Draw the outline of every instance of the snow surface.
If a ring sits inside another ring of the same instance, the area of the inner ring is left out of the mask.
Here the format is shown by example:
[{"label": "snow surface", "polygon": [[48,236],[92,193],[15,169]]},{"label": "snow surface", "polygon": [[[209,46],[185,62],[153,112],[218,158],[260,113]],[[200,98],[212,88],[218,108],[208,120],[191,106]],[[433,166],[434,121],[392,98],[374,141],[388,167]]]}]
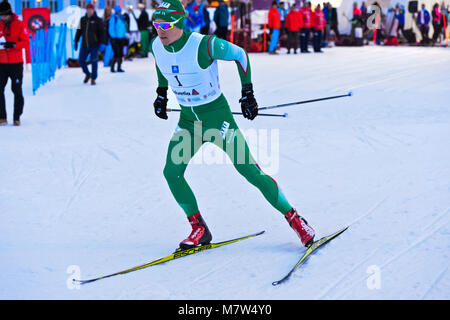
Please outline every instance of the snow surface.
[{"label": "snow surface", "polygon": [[[250,54],[257,101],[262,106],[353,92],[351,97],[280,109],[273,113],[290,113],[288,118],[258,117],[253,123],[237,115],[237,121],[243,131],[266,129],[279,135],[278,170],[272,173],[287,197],[316,230],[317,239],[349,224],[347,231],[316,254],[283,285],[274,288],[270,283],[281,278],[297,261],[304,250],[282,216],[267,203],[257,189],[250,185],[229,165],[191,164],[185,173],[216,242],[264,230],[262,236],[143,270],[70,289],[73,265],[78,266],[83,279],[105,275],[153,260],[171,252],[190,231],[190,226],[171,194],[162,173],[169,140],[177,124],[178,114],[171,113],[167,122],[154,117],[152,104],[155,97],[156,77],[152,58],[123,63],[126,74],[113,74],[101,66],[97,86],[83,85],[80,68],[59,70],[55,80],[31,94],[30,72],[26,72],[24,87],[26,103],[21,127],[0,127],[0,299],[450,299],[449,257],[450,241],[449,215],[450,211],[450,89],[450,50],[441,48],[364,47],[327,49],[324,54],[270,56],[265,54]],[[235,63],[220,62],[222,88],[233,110],[239,111],[240,87]],[[8,86],[6,90],[9,119],[12,123],[12,96]],[[168,105],[177,107],[172,94]],[[250,142],[255,155],[259,144]]]}]

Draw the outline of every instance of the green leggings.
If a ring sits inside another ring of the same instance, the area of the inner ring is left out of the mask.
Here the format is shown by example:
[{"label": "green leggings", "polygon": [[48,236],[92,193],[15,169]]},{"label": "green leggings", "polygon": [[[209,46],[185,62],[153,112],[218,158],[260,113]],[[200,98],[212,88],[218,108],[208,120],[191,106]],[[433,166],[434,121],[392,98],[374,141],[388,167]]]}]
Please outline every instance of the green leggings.
[{"label": "green leggings", "polygon": [[263,172],[252,157],[244,137],[235,122],[226,99],[223,95],[210,104],[194,107],[182,107],[177,129],[170,141],[168,149],[164,174],[170,189],[177,202],[189,218],[199,211],[196,199],[184,176],[185,171],[190,160],[205,142],[213,143],[224,151],[232,162],[237,171],[252,184],[259,189],[270,204],[283,214],[287,213],[292,207],[286,199],[274,179]]}]

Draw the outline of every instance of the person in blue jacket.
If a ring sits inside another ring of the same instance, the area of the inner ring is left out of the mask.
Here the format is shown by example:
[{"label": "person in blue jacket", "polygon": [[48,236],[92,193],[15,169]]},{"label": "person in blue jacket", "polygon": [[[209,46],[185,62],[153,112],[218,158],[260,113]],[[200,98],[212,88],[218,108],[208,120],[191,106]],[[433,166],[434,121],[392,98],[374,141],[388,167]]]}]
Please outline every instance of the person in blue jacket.
[{"label": "person in blue jacket", "polygon": [[186,10],[188,14],[186,21],[186,25],[191,32],[196,32],[200,33],[202,27],[204,27],[205,23],[203,13],[203,3],[199,0],[195,0],[186,6]]},{"label": "person in blue jacket", "polygon": [[422,39],[421,43],[423,44],[427,44],[429,43],[429,39],[428,35],[429,31],[430,16],[429,12],[425,9],[425,4],[422,4],[422,9],[418,12],[417,19],[417,24],[421,33],[422,37]]},{"label": "person in blue jacket", "polygon": [[277,10],[279,11],[280,15],[280,19],[281,25],[280,34],[282,35],[286,33],[285,30],[285,19],[288,12],[288,11],[285,7],[285,3],[280,1]]},{"label": "person in blue jacket", "polygon": [[117,72],[123,72],[125,71],[121,68],[123,56],[123,50],[125,42],[127,42],[126,35],[126,24],[121,13],[121,8],[118,4],[114,8],[114,14],[110,17],[109,21],[108,32],[110,39],[111,44],[114,54],[110,64],[110,68],[111,72],[116,72],[114,68],[116,62],[118,65]]},{"label": "person in blue jacket", "polygon": [[399,31],[403,32],[402,33],[402,36],[406,38],[404,34],[405,16],[405,8],[401,5],[397,4],[395,8],[396,11],[395,14],[396,19],[398,20],[397,33],[398,37],[400,35]]}]

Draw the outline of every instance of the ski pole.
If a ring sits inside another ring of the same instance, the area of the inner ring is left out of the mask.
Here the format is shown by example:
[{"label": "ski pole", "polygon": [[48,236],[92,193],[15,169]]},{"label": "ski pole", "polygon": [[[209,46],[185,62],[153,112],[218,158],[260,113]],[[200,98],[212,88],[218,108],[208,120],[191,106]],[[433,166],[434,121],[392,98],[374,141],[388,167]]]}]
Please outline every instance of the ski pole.
[{"label": "ski pole", "polygon": [[[259,112],[257,116],[267,116],[278,117],[282,117],[286,118],[288,115],[288,113],[280,114],[259,114]],[[179,112],[182,110],[180,109],[175,109],[167,108],[167,112]],[[232,112],[232,114],[237,115],[242,115],[242,112]],[[259,110],[261,110],[260,108]]]},{"label": "ski pole", "polygon": [[332,96],[321,98],[314,99],[301,101],[283,104],[271,106],[263,107],[262,107],[257,110],[265,110],[277,108],[290,106],[294,105],[303,104],[321,101],[339,98],[343,97],[352,96],[352,92],[350,91],[349,93],[342,95]]}]

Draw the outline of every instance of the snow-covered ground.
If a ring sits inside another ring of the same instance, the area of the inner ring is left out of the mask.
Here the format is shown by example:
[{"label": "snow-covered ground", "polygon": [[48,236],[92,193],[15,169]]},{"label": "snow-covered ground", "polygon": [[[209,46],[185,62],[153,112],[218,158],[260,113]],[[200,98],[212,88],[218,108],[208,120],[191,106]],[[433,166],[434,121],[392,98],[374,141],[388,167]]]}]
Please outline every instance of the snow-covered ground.
[{"label": "snow-covered ground", "polygon": [[[26,103],[21,127],[0,126],[0,299],[450,299],[450,217],[450,50],[439,48],[364,47],[327,49],[324,54],[270,56],[265,54],[251,54],[252,72],[257,101],[263,106],[344,93],[352,90],[355,96],[276,110],[273,113],[289,112],[289,118],[258,117],[253,123],[237,115],[237,122],[245,133],[257,132],[258,140],[249,141],[255,155],[270,153],[261,146],[265,136],[274,135],[272,163],[260,163],[270,170],[287,197],[317,231],[317,238],[350,224],[346,232],[316,254],[283,285],[272,287],[272,281],[280,279],[296,262],[304,250],[282,216],[269,205],[254,187],[248,184],[229,164],[192,163],[186,174],[216,242],[266,229],[264,235],[231,245],[157,266],[72,289],[68,285],[73,272],[79,270],[83,279],[113,273],[169,254],[190,231],[190,226],[171,194],[162,173],[169,140],[177,124],[178,114],[172,113],[166,122],[153,115],[156,80],[153,58],[123,63],[126,74],[112,74],[101,65],[97,86],[83,85],[80,69],[59,70],[55,80],[31,94],[30,72],[26,74],[24,88]],[[240,86],[235,64],[223,61],[220,65],[222,88],[233,110],[239,111]],[[12,123],[12,97],[8,85],[6,89],[9,119]],[[174,97],[170,96],[169,106],[176,107]]]}]

